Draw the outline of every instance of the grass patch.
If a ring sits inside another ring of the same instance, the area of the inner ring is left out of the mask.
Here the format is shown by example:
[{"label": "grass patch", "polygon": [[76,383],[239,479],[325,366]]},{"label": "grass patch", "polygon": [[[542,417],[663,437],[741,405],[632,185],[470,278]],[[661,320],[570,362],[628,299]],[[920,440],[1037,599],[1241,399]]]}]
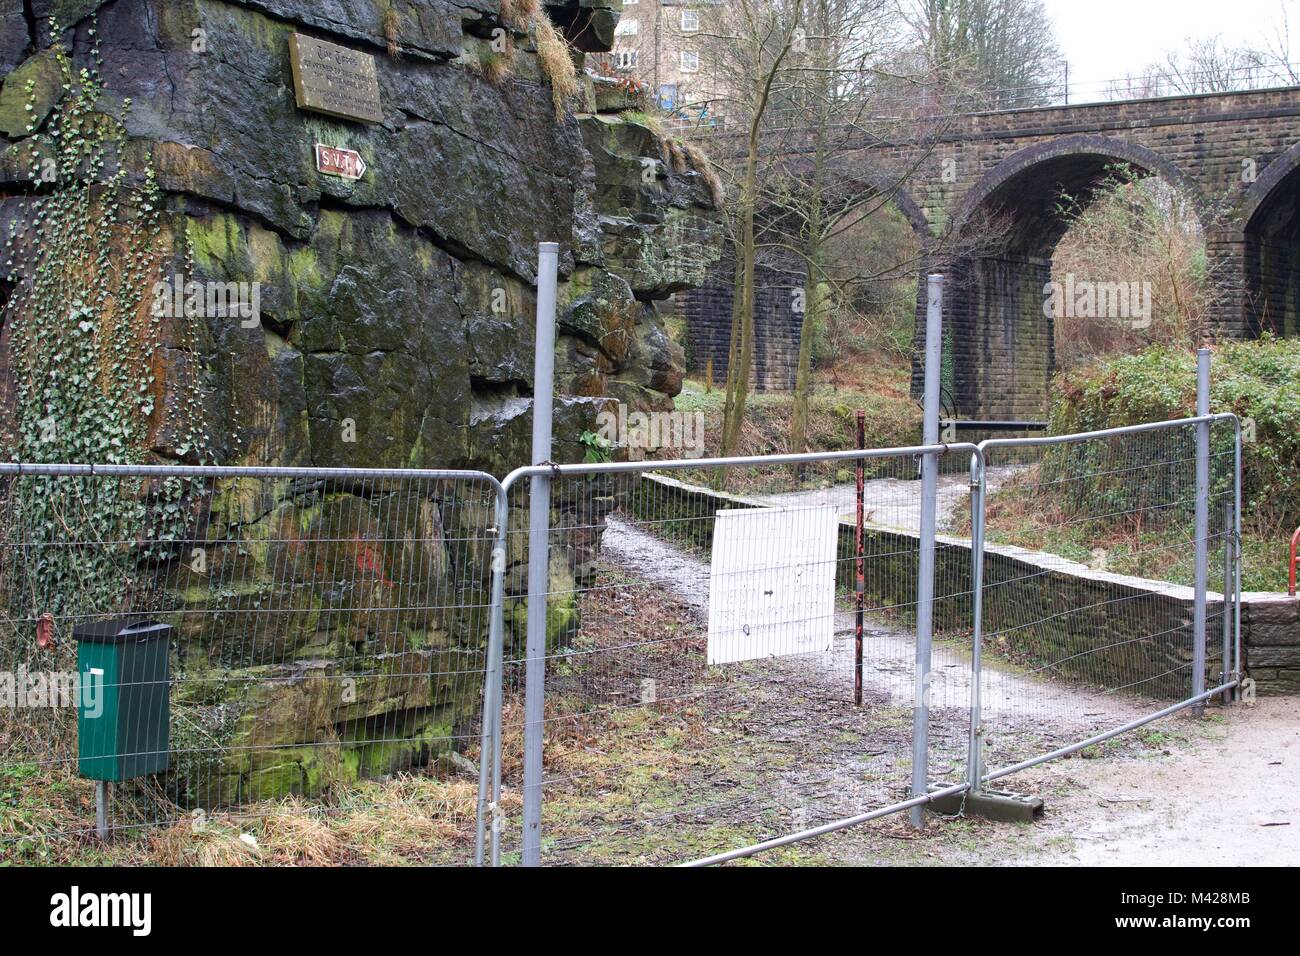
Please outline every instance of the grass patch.
[{"label": "grass patch", "polygon": [[[328,802],[312,802],[294,797],[219,811],[175,811],[172,818],[159,824],[117,830],[107,846],[84,827],[94,816],[94,784],[70,773],[19,765],[0,769],[0,864],[47,865],[167,866],[426,865],[465,864],[472,861],[478,782],[467,775],[444,775],[439,767],[337,789]],[[508,813],[520,805],[516,794],[503,794],[503,804]]]},{"label": "grass patch", "polygon": [[[1190,520],[1153,521],[1143,526],[1141,513],[1107,519],[1083,520],[1039,481],[1040,465],[1032,465],[989,496],[986,509],[986,531],[990,541],[1053,554],[1100,570],[1192,587],[1195,581],[1195,559]],[[1262,533],[1258,527],[1244,526],[1242,538],[1242,588],[1247,591],[1284,591],[1287,585],[1286,564],[1289,550],[1287,540]],[[1209,566],[1212,590],[1222,588],[1223,551],[1212,540]],[[955,524],[966,534],[969,530],[969,507],[963,503]]]},{"label": "grass patch", "polygon": [[[864,376],[853,388],[839,387],[828,381],[816,382],[809,402],[808,447],[822,453],[856,449],[856,414],[860,409],[866,415],[866,443],[869,448],[908,446],[920,442],[921,411],[910,395],[910,370],[901,362],[882,361],[864,369]],[[749,396],[737,455],[790,454],[790,424],[793,411],[793,396],[787,393],[756,393]],[[727,489],[738,494],[763,494],[848,483],[855,479],[852,462],[809,465],[796,475],[793,469],[727,469]],[[713,455],[719,452],[725,404],[725,391],[700,380],[687,380],[681,394],[674,400],[677,411],[704,414],[706,453]],[[690,472],[677,477],[706,486],[712,477],[712,472]],[[878,466],[868,462],[869,478]]]}]

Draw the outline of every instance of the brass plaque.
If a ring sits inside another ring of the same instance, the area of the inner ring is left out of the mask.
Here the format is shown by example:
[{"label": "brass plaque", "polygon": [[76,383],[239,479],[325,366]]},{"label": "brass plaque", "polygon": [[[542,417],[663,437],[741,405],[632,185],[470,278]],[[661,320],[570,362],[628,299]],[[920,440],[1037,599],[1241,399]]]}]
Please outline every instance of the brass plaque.
[{"label": "brass plaque", "polygon": [[383,119],[374,56],[359,51],[296,33],[290,36],[289,47],[296,99],[299,108],[341,118],[379,124]]}]

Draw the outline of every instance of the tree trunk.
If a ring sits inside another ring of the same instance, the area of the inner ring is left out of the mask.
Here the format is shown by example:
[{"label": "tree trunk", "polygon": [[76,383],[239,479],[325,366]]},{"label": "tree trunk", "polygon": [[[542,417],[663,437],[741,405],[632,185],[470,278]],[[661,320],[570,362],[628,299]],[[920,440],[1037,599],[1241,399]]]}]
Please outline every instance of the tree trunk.
[{"label": "tree trunk", "polygon": [[806,271],[804,312],[801,324],[799,355],[792,409],[790,440],[790,453],[799,454],[807,451],[807,430],[812,380],[812,353],[817,328],[821,318],[821,292],[820,243],[810,243],[811,248]]},{"label": "tree trunk", "polygon": [[[733,319],[731,358],[728,371],[721,453],[723,457],[736,456],[745,419],[754,349],[755,269],[756,246],[755,235],[755,216],[758,193],[759,144],[762,119],[770,99],[773,84],[798,30],[801,8],[795,5],[792,19],[781,36],[781,46],[767,69],[754,77],[752,111],[749,121],[746,163],[738,201],[739,227],[737,231],[739,296]],[[764,49],[771,36],[766,29],[757,29],[750,36],[752,62],[759,65],[764,59]],[[725,473],[714,477],[715,487],[725,485]]]},{"label": "tree trunk", "polygon": [[[805,277],[799,353],[790,429],[790,452],[798,454],[808,451],[807,434],[810,397],[812,389],[812,353],[817,327],[822,318],[820,289],[823,281],[822,258],[824,230],[821,188],[827,162],[826,132],[830,102],[831,48],[828,35],[832,33],[830,12],[826,0],[822,0],[817,9],[814,27],[822,36],[816,43],[813,60],[815,67],[811,88],[810,117],[814,124],[811,174],[808,180],[812,185],[803,214]],[[798,467],[795,474],[802,479],[804,468]]]},{"label": "tree trunk", "polygon": [[[745,173],[739,198],[740,227],[738,231],[738,257],[739,301],[733,316],[733,333],[721,453],[723,457],[735,456],[739,443],[749,390],[754,346],[754,319],[755,245],[754,222],[757,193],[757,176],[760,122],[766,102],[765,88],[758,98],[758,107],[750,125]],[[736,331],[740,332],[738,345]]]}]

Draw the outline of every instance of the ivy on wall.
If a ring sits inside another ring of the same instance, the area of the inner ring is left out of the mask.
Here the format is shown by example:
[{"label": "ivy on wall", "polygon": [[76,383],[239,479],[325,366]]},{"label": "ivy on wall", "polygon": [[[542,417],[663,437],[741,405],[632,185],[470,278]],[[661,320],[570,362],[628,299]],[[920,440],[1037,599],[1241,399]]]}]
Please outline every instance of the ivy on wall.
[{"label": "ivy on wall", "polygon": [[[90,65],[79,68],[58,41],[59,25],[51,19],[52,54],[61,78],[60,96],[42,119],[35,84],[28,80],[28,137],[23,141],[33,192],[25,215],[10,226],[1,274],[14,291],[5,306],[12,386],[2,443],[6,460],[28,463],[132,464],[147,461],[164,387],[164,346],[187,351],[195,332],[182,317],[170,317],[153,302],[154,290],[171,255],[154,171],[149,163],[130,163],[131,143],[122,121],[101,109],[100,49],[92,21]],[[5,540],[23,547],[28,560],[2,585],[11,615],[17,599],[27,613],[126,610],[153,579],[148,566],[173,554],[184,535],[192,481],[176,478],[23,477],[9,481],[5,511]],[[168,451],[186,461],[200,462],[210,457],[196,382],[168,381]],[[132,106],[127,99],[120,108],[124,118]]]}]

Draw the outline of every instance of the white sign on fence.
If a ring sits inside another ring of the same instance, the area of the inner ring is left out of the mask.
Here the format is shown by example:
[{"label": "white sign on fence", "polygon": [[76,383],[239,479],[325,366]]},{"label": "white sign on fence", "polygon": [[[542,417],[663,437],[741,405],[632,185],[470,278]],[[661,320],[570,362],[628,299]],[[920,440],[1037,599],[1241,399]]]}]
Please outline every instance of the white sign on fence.
[{"label": "white sign on fence", "polygon": [[828,651],[833,647],[836,556],[838,522],[834,506],[800,508],[728,509],[716,512],[710,572],[708,652],[709,665],[769,657]]}]

